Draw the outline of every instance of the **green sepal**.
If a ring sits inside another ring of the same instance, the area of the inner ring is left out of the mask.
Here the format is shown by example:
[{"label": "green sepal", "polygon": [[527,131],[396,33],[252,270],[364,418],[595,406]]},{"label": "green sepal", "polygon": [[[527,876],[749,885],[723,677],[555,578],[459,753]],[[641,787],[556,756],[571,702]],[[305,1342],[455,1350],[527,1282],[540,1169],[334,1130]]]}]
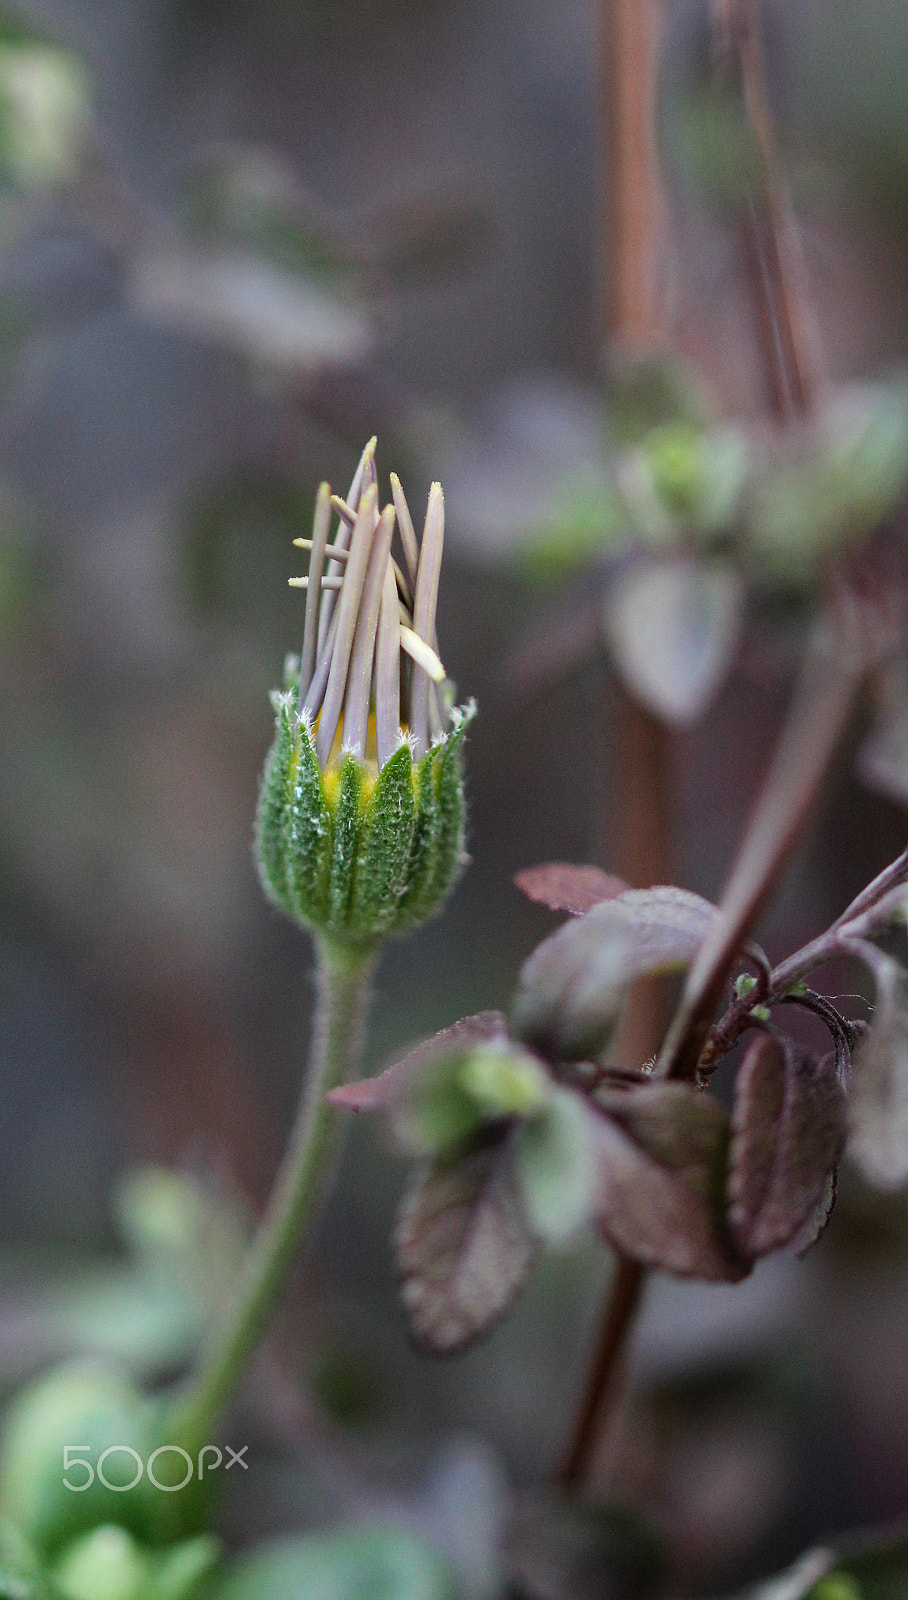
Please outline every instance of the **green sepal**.
[{"label": "green sepal", "polygon": [[405,741],[382,768],[366,808],[361,831],[350,917],[350,931],[371,938],[394,927],[401,898],[407,886],[408,866],[417,813],[414,783],[412,752]]},{"label": "green sepal", "polygon": [[435,782],[437,813],[433,869],[423,901],[421,916],[430,916],[438,909],[455,883],[462,866],[465,822],[462,764],[462,745],[467,726],[476,712],[469,706],[444,743],[437,747],[435,763]]},{"label": "green sepal", "polygon": [[435,914],[454,883],[463,860],[464,813],[461,747],[465,730],[476,711],[473,705],[452,714],[453,730],[433,746],[415,767],[410,746],[404,741],[370,786],[369,768],[348,751],[339,769],[324,776],[320,768],[308,718],[297,713],[295,688],[271,695],[276,714],[275,735],[265,765],[255,825],[255,853],[261,882],[269,899],[300,923],[361,943],[405,931]]},{"label": "green sepal", "polygon": [[341,767],[339,791],[335,812],[329,881],[327,927],[332,932],[348,932],[351,897],[364,805],[363,795],[365,770],[352,753],[346,753]]},{"label": "green sepal", "polygon": [[471,702],[462,711],[452,712],[454,727],[447,737],[432,747],[417,766],[417,819],[408,871],[408,888],[402,899],[396,927],[399,931],[427,920],[438,910],[456,880],[463,862],[463,845],[465,813],[462,772],[462,744],[466,729],[475,716],[475,704]]},{"label": "green sepal", "polygon": [[282,686],[285,694],[292,694],[294,706],[298,701],[300,674],[300,659],[298,655],[288,654],[285,658],[283,671]]},{"label": "green sepal", "polygon": [[414,769],[414,784],[416,795],[416,820],[411,842],[406,878],[406,888],[400,902],[395,927],[400,930],[415,925],[431,913],[422,911],[422,904],[434,873],[436,839],[438,828],[438,811],[435,772],[435,765],[438,747],[433,747],[422,758]]},{"label": "green sepal", "polygon": [[284,843],[286,863],[286,880],[289,897],[288,910],[298,918],[310,924],[322,925],[327,913],[329,875],[332,856],[332,820],[325,794],[323,780],[309,726],[302,721],[297,727],[293,763],[292,800],[285,817]]},{"label": "green sepal", "polygon": [[255,823],[255,856],[263,889],[270,900],[288,910],[285,838],[293,791],[295,758],[291,703],[288,695],[274,695],[276,714],[275,737],[266,759]]}]

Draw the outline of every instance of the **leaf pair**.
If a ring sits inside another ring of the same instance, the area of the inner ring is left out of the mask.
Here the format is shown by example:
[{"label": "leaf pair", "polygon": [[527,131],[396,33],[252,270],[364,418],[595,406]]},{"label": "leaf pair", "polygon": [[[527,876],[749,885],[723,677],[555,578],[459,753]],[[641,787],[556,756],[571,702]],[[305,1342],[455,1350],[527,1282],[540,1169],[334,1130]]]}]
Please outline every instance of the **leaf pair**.
[{"label": "leaf pair", "polygon": [[821,1061],[767,1031],[751,1047],[743,1063],[731,1121],[716,1100],[686,1084],[643,1080],[630,1087],[600,1087],[590,1094],[561,1083],[525,1046],[508,1040],[502,1016],[488,1013],[457,1023],[376,1079],[332,1092],[335,1105],[384,1111],[400,1143],[424,1158],[404,1204],[394,1240],[404,1303],[416,1341],[436,1353],[453,1353],[489,1329],[507,1308],[533,1265],[540,1242],[561,1242],[591,1219],[611,1246],[654,1268],[713,1281],[735,1281],[747,1275],[757,1257],[789,1243],[805,1248],[819,1232],[832,1203],[832,1174],[843,1140],[844,1098],[831,1055]]},{"label": "leaf pair", "polygon": [[819,1060],[790,1041],[767,1031],[752,1043],[739,1070],[731,1119],[715,1099],[684,1084],[657,1082],[626,1091],[597,1091],[596,1101],[606,1113],[599,1135],[600,1192],[597,1219],[604,1236],[626,1255],[672,1273],[714,1281],[736,1281],[747,1275],[758,1258],[788,1244],[805,1249],[817,1236],[830,1211],[834,1193],[834,1171],[844,1139],[844,1096],[831,1054]]}]

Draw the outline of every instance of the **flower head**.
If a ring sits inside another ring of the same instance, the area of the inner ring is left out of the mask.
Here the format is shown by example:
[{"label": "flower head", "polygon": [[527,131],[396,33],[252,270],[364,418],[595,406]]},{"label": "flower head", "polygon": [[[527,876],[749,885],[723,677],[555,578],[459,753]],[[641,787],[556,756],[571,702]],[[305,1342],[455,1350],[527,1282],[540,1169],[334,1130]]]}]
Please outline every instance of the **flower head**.
[{"label": "flower head", "polygon": [[[403,930],[435,913],[453,883],[462,859],[463,811],[460,744],[472,712],[453,709],[437,647],[435,616],[444,533],[444,502],[440,485],[432,484],[421,542],[417,537],[400,481],[391,475],[393,503],[379,509],[373,438],[366,447],[346,499],[332,495],[328,483],[319,488],[311,538],[294,541],[309,552],[309,573],[289,582],[307,591],[301,656],[288,658],[283,692],[273,695],[278,724],[261,791],[256,839],[259,868],[267,894],[298,921],[362,942]],[[391,553],[395,526],[400,534],[401,561]]]}]

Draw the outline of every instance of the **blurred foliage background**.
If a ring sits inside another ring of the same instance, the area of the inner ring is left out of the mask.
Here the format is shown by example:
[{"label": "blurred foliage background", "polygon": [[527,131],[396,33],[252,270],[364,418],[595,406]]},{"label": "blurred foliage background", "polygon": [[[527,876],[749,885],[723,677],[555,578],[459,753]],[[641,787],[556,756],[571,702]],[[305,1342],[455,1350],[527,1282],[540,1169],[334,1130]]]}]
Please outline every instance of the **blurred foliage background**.
[{"label": "blurred foliage background", "polygon": [[[413,506],[436,476],[445,484],[449,532],[438,631],[448,672],[481,705],[467,758],[472,865],[441,920],[383,956],[368,1064],[461,1014],[507,1003],[518,965],[552,921],[511,887],[516,869],[549,858],[618,864],[622,674],[646,701],[633,653],[663,598],[615,600],[631,527],[645,549],[728,559],[739,515],[740,434],[767,410],[759,341],[733,220],[743,155],[735,109],[712,79],[704,4],[666,0],[660,122],[674,347],[711,393],[666,410],[673,434],[630,433],[602,387],[596,277],[595,15],[575,0],[391,0],[34,0],[0,17],[0,1271],[0,1377],[8,1385],[56,1353],[104,1346],[159,1377],[184,1360],[210,1304],[211,1195],[233,1196],[214,1259],[230,1260],[245,1209],[262,1202],[298,1089],[310,1003],[306,942],[262,902],[250,854],[251,817],[272,722],[266,694],[303,627],[290,539],[306,532],[318,479],[343,492],[366,436],[378,432],[380,472],[400,471]],[[818,550],[883,521],[900,572],[900,497],[908,467],[900,370],[908,352],[908,14],[896,0],[776,0],[763,6],[768,85],[831,379],[850,386],[806,467],[796,452],[763,477],[733,592],[706,585],[653,692],[671,727],[664,769],[674,881],[716,896],[765,764],[803,640]],[[908,1512],[907,1203],[874,1198],[846,1173],[834,1228],[806,1263],[774,1258],[737,1289],[653,1282],[637,1346],[632,1419],[602,1481],[673,1542],[678,1593],[732,1584],[782,1564],[824,1533]],[[386,1245],[402,1174],[371,1128],[353,1126],[338,1190],[258,1384],[276,1437],[228,1513],[233,1538],[375,1511],[422,1530],[459,1563],[476,1596],[493,1591],[505,1524],[533,1594],[560,1594],[532,1556],[533,1519],[507,1510],[540,1485],[562,1445],[609,1262],[591,1241],[549,1260],[489,1342],[451,1364],[430,1364],[407,1345]],[[819,930],[904,843],[908,750],[898,665],[879,684],[762,936],[774,955]],[[714,641],[702,695],[664,708],[689,639]],[[194,1186],[133,1175],[140,1163],[184,1164]],[[532,673],[526,663],[543,636],[557,659]]]}]

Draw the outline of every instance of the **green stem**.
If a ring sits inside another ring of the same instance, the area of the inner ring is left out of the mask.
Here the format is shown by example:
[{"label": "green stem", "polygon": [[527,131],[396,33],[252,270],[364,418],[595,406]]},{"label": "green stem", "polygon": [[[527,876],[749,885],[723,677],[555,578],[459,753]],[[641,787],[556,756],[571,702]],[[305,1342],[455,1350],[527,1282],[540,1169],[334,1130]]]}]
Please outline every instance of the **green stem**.
[{"label": "green stem", "polygon": [[372,948],[340,944],[317,934],[317,1002],[313,1026],[311,1059],[294,1126],[264,1217],[250,1248],[233,1295],[184,1392],[179,1396],[163,1430],[167,1441],[194,1453],[208,1440],[216,1420],[237,1389],[248,1362],[272,1318],[303,1239],[321,1197],[324,1176],[339,1125],[337,1114],[326,1102],[327,1091],[349,1076],[359,1057],[375,959]]}]

